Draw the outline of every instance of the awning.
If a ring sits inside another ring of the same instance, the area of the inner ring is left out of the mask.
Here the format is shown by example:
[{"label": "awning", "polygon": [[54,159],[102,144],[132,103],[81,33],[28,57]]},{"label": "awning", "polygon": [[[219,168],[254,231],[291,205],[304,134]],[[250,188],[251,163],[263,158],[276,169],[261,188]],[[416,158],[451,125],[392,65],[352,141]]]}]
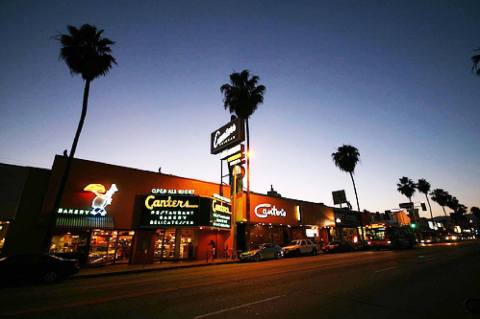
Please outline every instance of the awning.
[{"label": "awning", "polygon": [[110,230],[114,229],[114,221],[113,217],[109,216],[57,216],[56,227],[68,228],[73,229],[79,230],[80,229],[84,230],[89,229],[105,229]]}]

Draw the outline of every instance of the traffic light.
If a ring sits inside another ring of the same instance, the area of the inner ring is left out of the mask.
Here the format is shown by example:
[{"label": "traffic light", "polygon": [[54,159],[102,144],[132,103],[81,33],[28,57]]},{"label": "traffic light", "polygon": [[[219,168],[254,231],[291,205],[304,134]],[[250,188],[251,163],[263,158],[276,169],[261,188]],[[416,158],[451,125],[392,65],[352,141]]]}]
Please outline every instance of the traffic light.
[{"label": "traffic light", "polygon": [[411,223],[410,226],[413,230],[414,229],[416,228],[416,223]]}]

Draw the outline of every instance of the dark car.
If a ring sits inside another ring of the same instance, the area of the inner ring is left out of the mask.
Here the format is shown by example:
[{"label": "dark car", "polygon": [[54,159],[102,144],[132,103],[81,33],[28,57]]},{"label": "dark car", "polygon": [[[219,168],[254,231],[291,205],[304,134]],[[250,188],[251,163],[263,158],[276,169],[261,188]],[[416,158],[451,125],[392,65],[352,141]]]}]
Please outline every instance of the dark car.
[{"label": "dark car", "polygon": [[282,258],[283,256],[282,248],[276,244],[268,243],[263,243],[265,244],[255,245],[251,246],[249,250],[240,254],[240,261],[257,261],[269,259],[275,259]]},{"label": "dark car", "polygon": [[352,245],[346,242],[334,241],[328,244],[323,246],[322,249],[323,252],[326,253],[341,252],[354,251],[355,249]]},{"label": "dark car", "polygon": [[25,281],[35,281],[39,280],[46,283],[51,283],[76,273],[79,271],[78,261],[74,259],[67,259],[47,254],[26,254],[24,255],[18,255],[8,256],[0,258],[0,277],[2,283]]}]

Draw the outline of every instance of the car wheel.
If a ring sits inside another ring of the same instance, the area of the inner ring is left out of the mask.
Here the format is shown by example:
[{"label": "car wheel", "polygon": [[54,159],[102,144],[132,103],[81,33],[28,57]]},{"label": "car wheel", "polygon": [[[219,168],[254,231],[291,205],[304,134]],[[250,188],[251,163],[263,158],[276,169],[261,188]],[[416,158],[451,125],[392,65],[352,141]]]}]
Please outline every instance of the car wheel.
[{"label": "car wheel", "polygon": [[317,255],[317,250],[315,248],[312,250],[312,254],[313,256]]},{"label": "car wheel", "polygon": [[58,278],[58,274],[57,273],[53,271],[50,271],[46,273],[42,276],[42,281],[45,283],[51,283],[55,282]]},{"label": "car wheel", "polygon": [[255,262],[259,262],[261,260],[261,256],[258,254],[257,253],[254,257]]}]

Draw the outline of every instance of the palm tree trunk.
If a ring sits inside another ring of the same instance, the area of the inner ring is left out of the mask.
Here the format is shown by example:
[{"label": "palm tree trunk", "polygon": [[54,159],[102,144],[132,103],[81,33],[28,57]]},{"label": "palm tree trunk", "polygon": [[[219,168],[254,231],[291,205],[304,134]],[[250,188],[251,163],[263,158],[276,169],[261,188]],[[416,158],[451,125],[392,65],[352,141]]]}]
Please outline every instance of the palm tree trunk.
[{"label": "palm tree trunk", "polygon": [[354,175],[350,172],[351,179],[353,184],[355,194],[357,203],[357,208],[360,213],[360,208],[358,198],[356,187],[353,176]]},{"label": "palm tree trunk", "polygon": [[81,116],[77,128],[70,152],[66,162],[65,169],[60,182],[58,191],[55,199],[54,206],[54,210],[52,214],[45,238],[45,242],[44,249],[47,253],[49,251],[51,239],[55,228],[57,217],[57,212],[60,205],[64,190],[67,183],[70,172],[71,165],[75,154],[79,138],[83,127],[87,112],[90,83],[90,80],[86,80],[84,90],[82,107]]},{"label": "palm tree trunk", "polygon": [[443,211],[445,216],[447,216],[447,214],[445,210],[445,208],[446,207],[442,206]]},{"label": "palm tree trunk", "polygon": [[246,207],[246,211],[247,221],[249,221],[250,203],[250,141],[249,136],[250,138],[249,129],[249,122],[247,117],[246,120],[246,136],[247,156],[246,160],[247,168],[247,188]]}]

